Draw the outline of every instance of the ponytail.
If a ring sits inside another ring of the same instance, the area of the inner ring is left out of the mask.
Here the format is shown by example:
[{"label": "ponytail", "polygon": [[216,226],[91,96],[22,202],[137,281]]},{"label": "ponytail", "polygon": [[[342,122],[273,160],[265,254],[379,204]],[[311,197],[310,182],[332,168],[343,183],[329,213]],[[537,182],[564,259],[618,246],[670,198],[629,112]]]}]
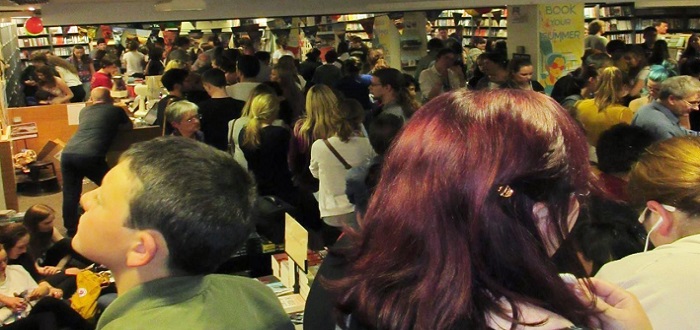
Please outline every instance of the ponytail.
[{"label": "ponytail", "polygon": [[261,94],[252,99],[251,104],[250,103],[249,121],[245,128],[244,133],[242,144],[240,145],[254,149],[259,147],[261,142],[260,133],[263,124],[270,124],[278,117],[279,107],[279,100],[276,95],[266,94]]}]

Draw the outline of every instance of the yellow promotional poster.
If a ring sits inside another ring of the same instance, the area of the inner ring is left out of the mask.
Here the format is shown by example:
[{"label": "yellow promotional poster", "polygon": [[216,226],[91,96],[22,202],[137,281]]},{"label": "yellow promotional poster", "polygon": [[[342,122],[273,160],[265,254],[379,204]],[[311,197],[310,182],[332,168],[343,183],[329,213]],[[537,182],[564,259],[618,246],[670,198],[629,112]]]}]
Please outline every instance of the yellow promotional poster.
[{"label": "yellow promotional poster", "polygon": [[386,15],[375,17],[374,25],[373,42],[374,47],[382,50],[384,58],[389,66],[393,68],[397,68],[401,67],[400,48],[400,35],[392,20]]},{"label": "yellow promotional poster", "polygon": [[579,67],[581,63],[580,59],[584,51],[583,42],[584,36],[584,4],[580,3],[570,4],[554,4],[538,5],[539,17],[539,41],[540,45],[539,70],[540,75],[539,81],[545,88],[545,93],[550,94],[556,80]]}]

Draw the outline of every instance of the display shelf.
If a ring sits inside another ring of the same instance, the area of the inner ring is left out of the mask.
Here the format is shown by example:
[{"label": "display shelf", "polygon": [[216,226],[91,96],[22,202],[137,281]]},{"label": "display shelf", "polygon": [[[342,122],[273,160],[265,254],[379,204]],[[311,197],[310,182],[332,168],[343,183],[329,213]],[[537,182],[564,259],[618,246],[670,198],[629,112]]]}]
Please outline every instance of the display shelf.
[{"label": "display shelf", "polygon": [[[448,28],[448,34],[454,33],[458,25],[464,27],[464,31],[463,38],[469,38],[476,36],[487,38],[502,39],[507,39],[507,11],[505,7],[498,7],[487,13],[480,15],[472,16],[465,10],[444,10],[433,22],[433,32],[437,29]],[[455,19],[455,14],[458,17]]]},{"label": "display shelf", "polygon": [[52,27],[44,28],[44,33],[37,35],[26,35],[26,31],[21,24],[18,24],[17,31],[20,35],[16,42],[19,47],[20,53],[19,63],[27,64],[33,52],[39,50],[48,50],[57,56],[70,56],[71,50],[75,45],[90,45],[88,37],[79,33],[77,26],[71,26],[66,30],[62,27]]}]

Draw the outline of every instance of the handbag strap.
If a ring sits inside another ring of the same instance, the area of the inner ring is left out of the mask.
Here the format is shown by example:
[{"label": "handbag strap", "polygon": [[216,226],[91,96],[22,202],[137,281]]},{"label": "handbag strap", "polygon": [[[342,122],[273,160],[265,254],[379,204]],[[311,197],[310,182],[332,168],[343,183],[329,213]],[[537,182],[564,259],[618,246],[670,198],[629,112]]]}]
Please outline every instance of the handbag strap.
[{"label": "handbag strap", "polygon": [[232,155],[235,151],[235,142],[233,139],[234,129],[236,122],[239,118],[237,118],[233,120],[229,134],[229,138],[228,140],[230,152]]},{"label": "handbag strap", "polygon": [[322,139],[325,144],[334,155],[343,165],[347,170],[351,169],[352,167],[338,152],[330,143],[327,139]]}]

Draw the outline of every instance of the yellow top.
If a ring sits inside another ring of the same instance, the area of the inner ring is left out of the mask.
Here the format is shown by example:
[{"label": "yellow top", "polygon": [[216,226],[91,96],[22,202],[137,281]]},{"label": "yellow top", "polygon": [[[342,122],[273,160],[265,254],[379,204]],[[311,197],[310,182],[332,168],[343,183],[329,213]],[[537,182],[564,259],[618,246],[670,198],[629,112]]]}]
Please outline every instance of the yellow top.
[{"label": "yellow top", "polygon": [[630,124],[633,117],[633,112],[627,107],[617,104],[611,105],[601,111],[600,112],[593,99],[588,99],[576,103],[576,116],[586,131],[587,139],[589,144],[596,146],[598,139],[602,132],[617,124],[622,123]]}]

